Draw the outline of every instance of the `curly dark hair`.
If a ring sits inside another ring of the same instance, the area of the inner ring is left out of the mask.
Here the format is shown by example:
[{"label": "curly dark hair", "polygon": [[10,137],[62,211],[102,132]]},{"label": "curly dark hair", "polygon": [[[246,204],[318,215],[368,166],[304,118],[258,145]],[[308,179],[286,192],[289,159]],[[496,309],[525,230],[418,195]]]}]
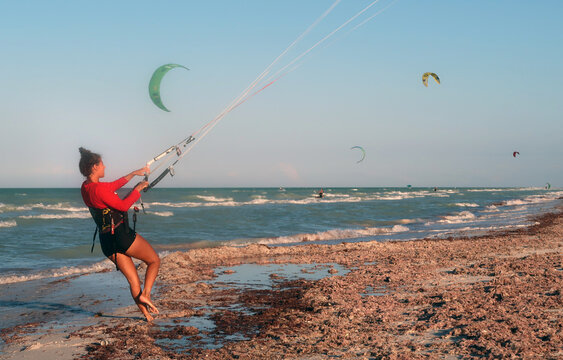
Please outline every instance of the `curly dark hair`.
[{"label": "curly dark hair", "polygon": [[86,177],[90,175],[92,171],[92,167],[97,164],[101,161],[101,155],[92,152],[80,146],[79,150],[81,157],[79,163],[79,169],[82,175]]}]

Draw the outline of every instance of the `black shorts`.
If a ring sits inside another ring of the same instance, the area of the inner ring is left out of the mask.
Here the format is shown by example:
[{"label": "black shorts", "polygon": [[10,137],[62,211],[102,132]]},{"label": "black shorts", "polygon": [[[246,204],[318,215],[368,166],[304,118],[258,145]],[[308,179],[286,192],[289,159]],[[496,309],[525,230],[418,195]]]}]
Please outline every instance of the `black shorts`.
[{"label": "black shorts", "polygon": [[111,234],[111,232],[104,233],[100,233],[99,237],[102,251],[106,257],[111,257],[116,253],[120,253],[125,254],[125,253],[133,243],[136,237],[136,232],[132,229],[126,224],[122,224],[114,229],[114,234]]}]

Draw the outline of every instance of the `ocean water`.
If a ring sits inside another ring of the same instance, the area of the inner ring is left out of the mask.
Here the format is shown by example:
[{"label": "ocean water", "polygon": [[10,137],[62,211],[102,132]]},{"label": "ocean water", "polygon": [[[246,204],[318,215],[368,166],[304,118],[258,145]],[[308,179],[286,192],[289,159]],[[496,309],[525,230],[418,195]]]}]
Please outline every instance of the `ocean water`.
[{"label": "ocean water", "polygon": [[[160,253],[221,245],[239,246],[256,242],[276,246],[293,246],[305,243],[331,244],[346,241],[381,241],[414,239],[427,237],[440,238],[456,235],[477,235],[492,230],[513,229],[530,225],[532,215],[551,211],[562,202],[563,190],[536,188],[440,188],[435,191],[431,188],[325,188],[325,198],[317,199],[317,189],[307,188],[159,188],[142,195],[146,214],[140,211],[136,228]],[[0,285],[95,271],[113,267],[104,257],[97,238],[94,253],[90,252],[95,225],[82,201],[79,189],[0,189]]]}]

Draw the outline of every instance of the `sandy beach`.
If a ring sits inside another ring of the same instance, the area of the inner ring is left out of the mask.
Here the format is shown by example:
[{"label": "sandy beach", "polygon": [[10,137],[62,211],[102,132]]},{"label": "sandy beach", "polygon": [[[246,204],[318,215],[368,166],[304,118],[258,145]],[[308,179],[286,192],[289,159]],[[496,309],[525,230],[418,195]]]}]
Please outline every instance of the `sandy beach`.
[{"label": "sandy beach", "polygon": [[[160,311],[153,324],[146,324],[132,305],[95,312],[70,326],[48,327],[47,321],[33,321],[26,325],[3,329],[2,338],[5,343],[2,358],[9,359],[67,358],[96,359],[227,359],[314,359],[337,358],[360,359],[397,359],[434,358],[438,359],[495,358],[556,359],[563,357],[563,298],[561,294],[563,279],[563,216],[559,213],[542,215],[530,228],[478,237],[389,242],[374,242],[272,247],[261,245],[210,248],[171,253],[163,259],[154,300]],[[76,304],[84,311],[90,311],[95,301]],[[128,290],[123,287],[118,290],[122,296]]]}]

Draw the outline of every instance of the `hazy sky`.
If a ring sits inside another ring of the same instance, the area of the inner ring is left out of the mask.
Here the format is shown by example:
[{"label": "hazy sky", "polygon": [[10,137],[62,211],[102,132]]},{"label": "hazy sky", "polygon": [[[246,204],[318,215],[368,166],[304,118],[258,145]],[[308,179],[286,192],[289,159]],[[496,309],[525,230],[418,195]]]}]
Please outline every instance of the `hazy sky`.
[{"label": "hazy sky", "polygon": [[[161,186],[178,187],[233,186],[475,186],[542,186],[548,181],[555,187],[563,185],[563,1],[478,0],[400,0],[356,30],[350,31],[356,24],[386,7],[392,0],[381,0],[355,22],[335,34],[330,40],[315,49],[292,72],[226,116],[176,167],[176,176],[163,181]],[[103,154],[108,181],[143,166],[146,161],[209,122],[332,4],[334,0],[234,1],[38,1],[0,1],[0,64],[3,81],[0,91],[0,149],[3,161],[0,187],[79,187],[84,178],[78,173],[79,145]],[[363,0],[344,0],[282,60],[274,71],[285,65],[370,3]],[[147,86],[153,70],[165,63],[179,63],[191,70],[174,69],[162,80],[162,99],[171,112],[164,112],[151,103]],[[427,89],[421,82],[422,72],[437,72],[442,82],[440,86],[431,80]],[[365,161],[356,163],[360,155],[354,145],[364,146],[367,154]],[[520,157],[512,158],[512,151],[520,151]]]}]

